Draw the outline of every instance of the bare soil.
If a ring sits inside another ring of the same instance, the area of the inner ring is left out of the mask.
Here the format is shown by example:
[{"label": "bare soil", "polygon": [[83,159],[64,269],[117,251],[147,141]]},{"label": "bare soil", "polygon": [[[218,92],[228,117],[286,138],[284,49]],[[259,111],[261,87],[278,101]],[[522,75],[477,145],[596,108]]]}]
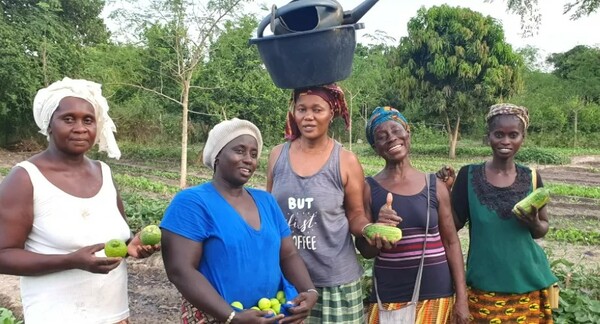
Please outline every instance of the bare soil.
[{"label": "bare soil", "polygon": [[[130,319],[132,323],[162,324],[179,322],[179,315],[180,295],[167,278],[160,253],[144,260],[127,259],[129,272],[129,298],[131,313]],[[600,186],[600,156],[575,157],[570,165],[562,166],[537,166],[545,182],[559,182],[596,187]],[[600,200],[555,196],[550,204],[551,217],[581,217],[600,223]],[[539,240],[540,244],[551,251],[555,257],[561,257],[577,263],[581,263],[593,267],[600,265],[600,252],[596,246],[584,246],[544,240]],[[0,307],[10,308],[18,317],[21,313],[21,309],[18,277],[0,275]],[[7,168],[31,155],[33,153],[15,153],[0,149],[0,167]]]}]

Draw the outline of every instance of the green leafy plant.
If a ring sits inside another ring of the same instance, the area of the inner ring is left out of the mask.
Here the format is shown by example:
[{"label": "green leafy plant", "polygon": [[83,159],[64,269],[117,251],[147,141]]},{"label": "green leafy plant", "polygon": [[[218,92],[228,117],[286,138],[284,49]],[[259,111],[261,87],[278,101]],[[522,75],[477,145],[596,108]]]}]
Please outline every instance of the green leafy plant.
[{"label": "green leafy plant", "polygon": [[153,199],[139,194],[123,193],[122,196],[126,214],[128,218],[128,222],[132,230],[135,232],[139,231],[144,226],[150,224],[158,224],[162,218],[168,203],[167,199]]},{"label": "green leafy plant", "polygon": [[551,191],[552,195],[572,196],[589,198],[600,199],[600,188],[596,187],[582,186],[578,185],[555,183],[551,183],[544,186],[548,187]]},{"label": "green leafy plant", "polygon": [[559,284],[561,288],[560,297],[559,308],[553,312],[555,323],[568,324],[572,323],[593,324],[600,323],[600,267],[593,270],[586,269],[580,265],[561,258],[551,262],[551,266],[554,273],[559,279]]},{"label": "green leafy plant", "polygon": [[515,159],[520,162],[530,163],[545,164],[565,164],[569,162],[568,158],[562,155],[542,149],[535,147],[524,147],[516,153]]},{"label": "green leafy plant", "polygon": [[546,236],[547,239],[563,242],[578,244],[591,245],[600,245],[600,232],[594,231],[588,231],[582,230],[575,228],[550,228]]},{"label": "green leafy plant", "polygon": [[1,307],[0,308],[0,324],[22,324],[23,322],[24,321],[17,320],[12,311],[8,309]]}]

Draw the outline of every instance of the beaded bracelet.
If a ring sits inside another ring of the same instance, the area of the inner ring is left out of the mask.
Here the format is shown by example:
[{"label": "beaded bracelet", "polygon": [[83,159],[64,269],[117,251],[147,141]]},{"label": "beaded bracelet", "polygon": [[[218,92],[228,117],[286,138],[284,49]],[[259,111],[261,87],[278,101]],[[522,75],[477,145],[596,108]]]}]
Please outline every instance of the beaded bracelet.
[{"label": "beaded bracelet", "polygon": [[229,316],[225,322],[225,324],[230,324],[235,316],[236,314],[236,312],[234,311],[232,311]]}]

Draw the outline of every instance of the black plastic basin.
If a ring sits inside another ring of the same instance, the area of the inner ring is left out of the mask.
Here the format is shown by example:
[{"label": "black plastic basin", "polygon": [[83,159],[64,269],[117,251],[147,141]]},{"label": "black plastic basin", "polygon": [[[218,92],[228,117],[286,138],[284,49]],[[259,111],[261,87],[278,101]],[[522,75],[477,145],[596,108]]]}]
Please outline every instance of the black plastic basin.
[{"label": "black plastic basin", "polygon": [[250,44],[257,45],[261,58],[275,85],[281,88],[292,89],[327,84],[346,79],[352,73],[352,64],[356,41],[355,30],[364,28],[364,24],[345,25],[303,32],[298,32],[282,35],[274,35],[250,39]]}]

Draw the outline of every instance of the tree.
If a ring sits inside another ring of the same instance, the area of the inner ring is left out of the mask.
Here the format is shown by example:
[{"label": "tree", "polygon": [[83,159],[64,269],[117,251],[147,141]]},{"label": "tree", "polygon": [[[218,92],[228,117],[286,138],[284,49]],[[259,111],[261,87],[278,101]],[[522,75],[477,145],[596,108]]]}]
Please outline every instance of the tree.
[{"label": "tree", "polygon": [[225,114],[229,117],[236,117],[249,120],[256,124],[261,131],[265,143],[278,143],[283,139],[284,129],[284,122],[290,93],[275,86],[263,65],[256,46],[250,46],[248,40],[259,25],[255,17],[246,15],[241,17],[235,22],[230,21],[225,24],[223,31],[210,47],[210,54],[201,74],[194,83],[200,86],[213,89],[195,93],[190,101],[196,111],[203,113],[203,115],[194,115],[198,119],[202,118],[205,123],[211,125],[219,121]]},{"label": "tree", "polygon": [[449,156],[454,159],[461,124],[483,113],[489,105],[509,98],[521,88],[521,73],[523,64],[521,58],[505,40],[501,25],[491,17],[487,17],[465,8],[455,8],[444,5],[427,9],[421,8],[408,24],[408,36],[401,39],[395,65],[397,70],[394,81],[403,99],[410,101],[407,105],[418,106],[431,117],[441,119],[448,129],[450,149]]},{"label": "tree", "polygon": [[[525,35],[530,35],[537,29],[542,18],[539,12],[539,7],[538,0],[506,0],[508,12],[518,14],[521,18],[521,25]],[[563,14],[571,13],[570,20],[576,20],[584,16],[588,16],[597,11],[600,7],[600,0],[577,0],[573,2],[570,1],[564,4],[563,9]],[[492,2],[495,0],[484,0],[487,2]]]},{"label": "tree", "polygon": [[15,142],[35,132],[31,111],[31,103],[37,89],[66,76],[76,77],[82,68],[81,52],[84,47],[107,42],[108,34],[102,20],[98,18],[103,7],[103,0],[0,0],[0,123],[4,138],[0,139],[0,143]]},{"label": "tree", "polygon": [[591,102],[600,103],[600,48],[589,47],[583,45],[579,45],[564,53],[556,53],[552,54],[548,57],[547,61],[554,66],[554,74],[563,79],[569,81],[568,83],[578,95],[585,104]]},{"label": "tree", "polygon": [[565,106],[573,113],[573,136],[574,140],[573,145],[577,147],[577,137],[580,111],[585,110],[589,104],[600,104],[600,48],[595,48],[582,45],[579,45],[564,53],[555,53],[549,56],[548,62],[554,65],[554,69],[553,74],[566,81],[571,92],[578,97]]},{"label": "tree", "polygon": [[[146,30],[153,25],[158,25],[163,30],[153,35],[161,39],[166,49],[174,54],[174,61],[159,62],[160,71],[154,71],[162,77],[158,86],[155,81],[148,84],[130,84],[136,87],[156,94],[180,106],[182,113],[180,182],[180,188],[186,187],[187,177],[187,157],[189,108],[190,90],[195,89],[205,89],[193,84],[197,75],[201,73],[203,64],[208,54],[209,47],[213,40],[219,35],[223,22],[233,15],[234,11],[244,0],[209,0],[205,1],[169,0],[154,0],[147,2],[140,2],[136,0],[126,0],[119,3],[128,3],[129,7],[125,6],[111,14],[111,18],[122,19],[126,22],[124,26],[130,30]],[[163,78],[175,82],[179,90],[176,96],[163,91],[162,84]]]},{"label": "tree", "polygon": [[[359,43],[356,48],[353,61],[352,75],[341,84],[347,95],[346,96],[351,114],[352,124],[349,133],[349,149],[352,149],[352,139],[360,136],[352,133],[356,130],[361,131],[360,138],[365,139],[364,130],[371,111],[376,107],[382,105],[392,105],[394,104],[386,101],[386,94],[389,89],[389,80],[391,79],[389,54],[392,52],[392,47],[382,43],[369,45],[364,45]],[[356,125],[354,122],[357,119],[361,120],[362,124]]]}]

